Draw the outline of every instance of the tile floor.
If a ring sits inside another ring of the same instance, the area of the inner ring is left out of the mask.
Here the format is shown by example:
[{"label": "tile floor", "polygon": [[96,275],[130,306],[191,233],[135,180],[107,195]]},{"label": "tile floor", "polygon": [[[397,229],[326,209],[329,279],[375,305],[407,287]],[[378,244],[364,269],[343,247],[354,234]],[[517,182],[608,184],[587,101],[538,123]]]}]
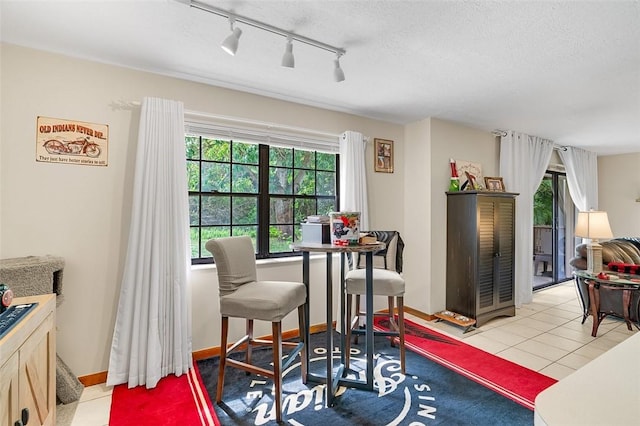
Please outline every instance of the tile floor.
[{"label": "tile floor", "polygon": [[[503,317],[492,320],[478,329],[462,335],[462,329],[444,322],[429,322],[408,316],[414,321],[461,339],[465,342],[554,378],[561,379],[592,360],[638,331],[635,327],[630,332],[623,321],[607,317],[600,326],[596,338],[591,337],[592,322],[590,317],[581,325],[582,314],[573,280],[534,293],[533,302],[518,309],[515,317]],[[108,425],[112,389],[103,384],[86,388],[83,393],[70,422],[70,426],[97,426]]]}]

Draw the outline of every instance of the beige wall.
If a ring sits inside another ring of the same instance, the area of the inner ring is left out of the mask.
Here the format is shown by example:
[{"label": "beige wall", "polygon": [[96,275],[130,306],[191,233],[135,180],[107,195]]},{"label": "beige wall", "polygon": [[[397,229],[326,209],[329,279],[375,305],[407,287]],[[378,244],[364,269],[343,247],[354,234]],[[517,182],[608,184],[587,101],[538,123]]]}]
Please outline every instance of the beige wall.
[{"label": "beige wall", "polygon": [[[371,222],[373,227],[403,230],[403,169],[404,147],[402,126],[205,85],[118,67],[1,44],[1,72],[0,193],[0,258],[50,254],[64,257],[66,261],[64,276],[64,301],[57,311],[57,351],[77,376],[106,371],[128,235],[139,109],[118,109],[111,105],[120,101],[139,101],[147,95],[183,101],[187,110],[238,117],[299,127],[338,134],[345,130],[356,130],[369,137],[395,140],[395,174],[373,173],[372,143],[367,149]],[[35,162],[35,126],[38,115],[105,124],[109,125],[109,167],[92,167]],[[217,346],[219,341],[219,319],[215,268],[198,266],[191,273],[194,350]],[[259,268],[260,278],[301,279],[300,259],[261,264]],[[312,266],[312,323],[323,322],[324,263],[315,261]],[[285,321],[285,328],[294,328],[296,323],[293,316]],[[243,325],[234,328],[239,335]],[[259,333],[268,333],[265,326]]]},{"label": "beige wall", "polygon": [[430,275],[432,284],[431,293],[431,299],[428,312],[435,312],[445,308],[446,290],[446,192],[449,188],[450,176],[449,158],[481,163],[483,176],[499,176],[499,144],[496,138],[489,132],[438,119],[432,119],[432,148],[430,160],[432,172],[431,187],[431,232],[432,250]]},{"label": "beige wall", "polygon": [[640,174],[638,170],[640,163],[640,153],[622,155],[604,156],[598,158],[598,209],[607,212],[614,237],[629,236],[640,237],[640,201],[635,201],[640,199]]},{"label": "beige wall", "polygon": [[431,140],[431,119],[428,118],[405,126],[405,143],[408,149],[405,151],[404,168],[405,166],[404,193],[405,204],[402,210],[398,208],[392,209],[404,215],[405,231],[403,238],[405,242],[404,261],[404,276],[406,284],[405,305],[409,306],[424,312],[429,312],[431,284],[430,276],[432,243],[430,222],[431,212],[431,202],[430,198],[432,174],[430,162]]}]

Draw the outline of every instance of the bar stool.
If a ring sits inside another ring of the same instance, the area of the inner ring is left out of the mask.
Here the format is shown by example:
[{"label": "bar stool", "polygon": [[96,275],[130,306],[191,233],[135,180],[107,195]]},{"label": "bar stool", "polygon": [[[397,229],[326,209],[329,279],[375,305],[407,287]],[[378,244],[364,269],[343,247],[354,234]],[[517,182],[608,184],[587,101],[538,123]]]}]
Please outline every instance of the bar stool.
[{"label": "bar stool", "polygon": [[[400,351],[401,372],[405,375],[405,347],[404,306],[405,281],[401,275],[402,269],[402,253],[405,245],[397,231],[368,231],[367,233],[376,237],[377,241],[386,242],[386,248],[374,254],[373,285],[373,296],[388,296],[388,312],[374,313],[374,316],[386,316],[389,322],[389,332],[374,331],[374,335],[385,335],[398,336]],[[347,344],[345,358],[348,367],[350,359],[351,335],[355,334],[354,342],[357,344],[358,335],[363,331],[359,329],[360,319],[365,313],[360,310],[360,296],[365,294],[365,270],[362,265],[359,253],[356,257],[355,268],[350,270],[345,277],[346,305],[346,340]],[[395,320],[394,298],[397,305],[398,321]],[[355,296],[355,315],[352,315],[352,307],[354,294]],[[395,337],[391,341],[391,345],[395,346]]]},{"label": "bar stool", "polygon": [[[276,421],[282,422],[282,374],[294,360],[303,347],[305,320],[306,287],[303,283],[278,281],[257,281],[255,254],[251,239],[247,236],[214,239],[207,241],[206,248],[213,256],[217,269],[219,288],[220,313],[222,318],[221,349],[216,398],[218,405],[222,402],[225,369],[227,365],[273,379],[275,391]],[[296,307],[298,311],[300,342],[282,342],[281,320]],[[273,350],[273,371],[251,364],[252,347],[271,345]],[[246,319],[246,335],[227,348],[229,317],[242,318]],[[272,322],[272,340],[253,339],[253,323],[255,319]],[[246,350],[244,362],[229,358],[229,354],[242,345]],[[295,348],[288,355],[287,361],[283,364],[282,359],[282,346],[290,346]],[[302,376],[305,381],[306,373],[305,351],[302,351]]]}]

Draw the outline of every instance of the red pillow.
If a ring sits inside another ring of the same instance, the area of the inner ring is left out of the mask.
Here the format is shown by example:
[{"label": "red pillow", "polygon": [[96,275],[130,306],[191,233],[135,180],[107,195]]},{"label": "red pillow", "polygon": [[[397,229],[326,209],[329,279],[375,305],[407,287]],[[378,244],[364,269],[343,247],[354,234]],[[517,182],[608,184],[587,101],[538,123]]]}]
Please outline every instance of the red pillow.
[{"label": "red pillow", "polygon": [[607,265],[609,270],[614,271],[631,274],[638,275],[640,274],[640,265],[630,264],[625,263],[621,262],[611,262]]}]

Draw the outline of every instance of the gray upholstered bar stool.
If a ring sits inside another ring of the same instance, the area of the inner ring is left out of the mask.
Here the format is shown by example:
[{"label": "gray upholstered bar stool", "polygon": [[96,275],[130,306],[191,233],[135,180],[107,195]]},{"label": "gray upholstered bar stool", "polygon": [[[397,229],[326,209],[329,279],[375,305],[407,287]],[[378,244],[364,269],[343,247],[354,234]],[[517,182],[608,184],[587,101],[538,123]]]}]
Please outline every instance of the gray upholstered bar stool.
[{"label": "gray upholstered bar stool", "polygon": [[[385,242],[386,246],[384,250],[374,253],[373,286],[373,296],[388,296],[388,312],[374,313],[375,316],[385,315],[389,322],[389,332],[374,331],[374,335],[384,335],[399,336],[401,371],[405,373],[404,305],[403,301],[405,290],[405,281],[401,275],[402,269],[402,255],[404,244],[397,231],[368,231],[368,235],[374,235],[378,241]],[[356,257],[355,268],[350,270],[345,277],[346,305],[346,337],[347,344],[345,358],[349,366],[350,356],[351,335],[355,333],[355,344],[359,335],[363,331],[358,329],[360,322],[360,317],[364,315],[360,308],[360,296],[365,294],[365,272],[359,255]],[[394,298],[397,302],[398,321],[395,320]],[[352,307],[354,294],[355,296],[355,315],[352,315]],[[394,346],[395,336],[391,341],[391,345]]]},{"label": "gray upholstered bar stool", "polygon": [[[273,379],[275,391],[276,421],[282,421],[282,373],[296,358],[303,346],[303,338],[305,327],[305,313],[306,289],[304,283],[277,281],[258,281],[255,260],[255,252],[251,239],[247,236],[213,239],[206,242],[206,249],[212,253],[216,265],[219,284],[219,293],[220,311],[222,318],[221,349],[216,398],[216,403],[222,403],[225,366],[230,366]],[[282,342],[281,320],[297,307],[298,311],[300,342]],[[252,346],[272,345],[273,351],[273,370],[268,370],[251,364]],[[246,319],[246,335],[227,348],[229,317],[242,318]],[[254,339],[253,332],[254,319],[272,322],[272,340],[264,340]],[[245,362],[229,358],[229,354],[241,346],[246,349]],[[288,358],[284,366],[282,360],[282,346],[294,346],[293,351],[288,354]],[[306,371],[302,371],[303,381],[306,376]],[[305,351],[301,351],[301,356],[305,357]],[[306,365],[303,358],[302,367]]]}]

